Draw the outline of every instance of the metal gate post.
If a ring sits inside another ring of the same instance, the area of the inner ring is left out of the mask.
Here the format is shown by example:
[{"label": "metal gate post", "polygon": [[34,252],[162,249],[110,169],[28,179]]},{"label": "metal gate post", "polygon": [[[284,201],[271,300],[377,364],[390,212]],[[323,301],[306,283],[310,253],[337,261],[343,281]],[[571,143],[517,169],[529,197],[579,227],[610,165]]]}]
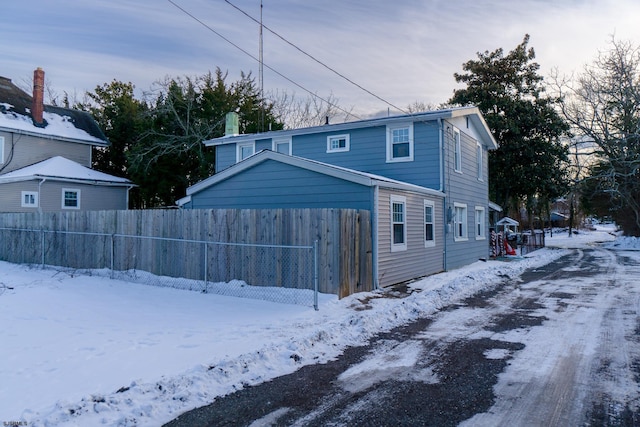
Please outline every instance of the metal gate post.
[{"label": "metal gate post", "polygon": [[319,310],[318,305],[318,240],[314,240],[313,253],[314,262],[313,260],[314,268],[314,308],[316,311]]},{"label": "metal gate post", "polygon": [[208,244],[205,242],[203,242],[204,246],[204,292],[207,293],[208,287]]},{"label": "metal gate post", "polygon": [[44,270],[45,262],[45,233],[44,229],[41,229],[41,266]]}]

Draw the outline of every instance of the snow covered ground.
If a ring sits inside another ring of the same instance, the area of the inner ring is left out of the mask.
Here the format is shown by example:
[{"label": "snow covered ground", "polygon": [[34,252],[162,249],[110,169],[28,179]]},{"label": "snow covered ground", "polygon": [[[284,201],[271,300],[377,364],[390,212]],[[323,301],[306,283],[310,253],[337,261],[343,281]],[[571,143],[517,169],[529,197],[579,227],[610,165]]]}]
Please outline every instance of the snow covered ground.
[{"label": "snow covered ground", "polygon": [[392,298],[383,291],[356,294],[340,300],[333,296],[321,296],[319,311],[306,307],[141,285],[96,276],[74,275],[52,270],[39,270],[0,261],[0,423],[25,422],[33,426],[91,426],[96,425],[157,426],[190,409],[207,404],[217,396],[294,371],[303,365],[323,362],[336,357],[345,347],[364,343],[373,335],[437,311],[443,306],[472,294],[501,280],[501,275],[516,276],[528,268],[542,266],[567,253],[563,248],[578,247],[600,242],[617,249],[640,249],[639,239],[615,238],[610,228],[603,227],[596,231],[579,233],[569,238],[564,232],[546,240],[549,247],[509,261],[478,262],[461,269],[428,277],[410,285],[418,291],[405,298]]}]

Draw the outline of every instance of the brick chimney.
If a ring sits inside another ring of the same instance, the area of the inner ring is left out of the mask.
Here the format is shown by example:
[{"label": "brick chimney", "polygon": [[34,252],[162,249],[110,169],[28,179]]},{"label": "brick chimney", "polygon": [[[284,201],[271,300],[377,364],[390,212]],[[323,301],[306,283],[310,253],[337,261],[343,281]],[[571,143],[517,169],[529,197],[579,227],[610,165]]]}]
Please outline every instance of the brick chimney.
[{"label": "brick chimney", "polygon": [[34,71],[33,86],[33,91],[32,106],[31,110],[32,118],[34,125],[43,127],[45,125],[43,117],[44,105],[44,71],[39,67]]}]

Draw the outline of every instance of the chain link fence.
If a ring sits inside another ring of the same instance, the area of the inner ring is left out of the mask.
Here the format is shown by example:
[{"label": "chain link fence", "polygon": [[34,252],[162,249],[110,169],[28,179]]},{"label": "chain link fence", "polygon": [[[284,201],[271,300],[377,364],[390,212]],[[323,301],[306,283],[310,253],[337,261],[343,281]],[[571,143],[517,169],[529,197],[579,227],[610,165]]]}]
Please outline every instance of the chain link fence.
[{"label": "chain link fence", "polygon": [[317,242],[310,246],[249,244],[114,234],[9,228],[0,228],[0,259],[15,263],[69,269],[85,274],[97,275],[144,284],[232,296],[258,299],[281,303],[311,305],[318,310],[318,255]]}]

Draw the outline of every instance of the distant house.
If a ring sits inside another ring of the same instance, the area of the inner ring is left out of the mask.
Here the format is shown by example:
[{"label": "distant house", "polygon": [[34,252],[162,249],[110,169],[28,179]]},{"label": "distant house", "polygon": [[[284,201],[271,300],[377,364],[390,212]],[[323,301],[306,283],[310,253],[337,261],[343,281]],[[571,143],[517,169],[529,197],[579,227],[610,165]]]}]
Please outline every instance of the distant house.
[{"label": "distant house", "polygon": [[91,115],[87,112],[54,106],[44,105],[44,71],[38,68],[34,73],[33,97],[27,94],[12,83],[8,78],[0,77],[0,212],[11,212],[126,209],[128,205],[128,192],[134,185],[129,180],[91,170],[93,147],[107,147],[109,142]]},{"label": "distant house", "polygon": [[373,218],[372,239],[374,243],[373,266],[374,286],[385,286],[468,264],[489,255],[488,231],[490,203],[488,197],[488,151],[498,147],[477,107],[465,107],[408,115],[249,135],[232,135],[205,141],[205,145],[215,148],[217,174],[190,187],[179,203],[183,208],[349,208],[370,210]]}]

